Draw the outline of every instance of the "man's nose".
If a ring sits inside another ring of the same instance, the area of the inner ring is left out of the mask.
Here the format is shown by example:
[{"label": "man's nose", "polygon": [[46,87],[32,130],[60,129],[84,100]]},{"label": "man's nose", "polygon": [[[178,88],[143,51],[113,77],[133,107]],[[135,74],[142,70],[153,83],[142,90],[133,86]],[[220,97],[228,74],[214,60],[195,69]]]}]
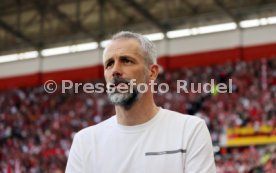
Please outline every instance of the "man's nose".
[{"label": "man's nose", "polygon": [[114,62],[114,65],[112,69],[112,75],[113,77],[117,76],[121,76],[122,74],[122,73],[121,69],[122,71],[120,63],[116,62],[115,64]]}]

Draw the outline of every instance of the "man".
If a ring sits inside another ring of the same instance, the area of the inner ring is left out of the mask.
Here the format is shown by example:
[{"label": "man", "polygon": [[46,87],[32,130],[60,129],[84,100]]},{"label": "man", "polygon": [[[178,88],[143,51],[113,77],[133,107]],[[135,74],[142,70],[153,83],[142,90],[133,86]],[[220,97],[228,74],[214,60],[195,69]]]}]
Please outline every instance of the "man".
[{"label": "man", "polygon": [[[103,55],[104,71],[104,75],[109,87],[109,91],[113,89],[113,92],[107,92],[111,102],[115,104],[116,115],[94,126],[83,129],[75,135],[71,148],[66,168],[66,173],[185,173],[215,173],[215,168],[213,152],[210,136],[207,128],[203,120],[192,116],[182,114],[161,108],[156,105],[153,98],[153,91],[149,89],[142,93],[138,91],[138,84],[145,84],[150,88],[150,83],[156,79],[158,75],[159,68],[156,62],[156,51],[154,45],[146,38],[139,34],[123,31],[114,35],[110,44],[104,51]],[[126,90],[127,88],[127,92],[118,92]]]}]

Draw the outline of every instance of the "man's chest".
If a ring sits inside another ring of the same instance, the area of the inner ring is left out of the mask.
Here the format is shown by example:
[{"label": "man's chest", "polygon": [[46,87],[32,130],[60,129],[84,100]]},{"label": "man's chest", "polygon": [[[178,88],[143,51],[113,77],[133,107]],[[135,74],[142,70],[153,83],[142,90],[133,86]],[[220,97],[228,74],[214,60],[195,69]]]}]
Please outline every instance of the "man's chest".
[{"label": "man's chest", "polygon": [[111,134],[107,137],[100,140],[96,142],[91,152],[87,156],[85,160],[89,160],[90,162],[85,164],[94,171],[91,172],[106,173],[110,172],[115,173],[135,173],[135,172],[139,173],[143,172],[158,173],[166,172],[182,173],[184,169],[185,158],[186,154],[186,148],[182,138],[180,135],[181,134],[164,132],[162,133],[148,132],[150,133],[128,134]]}]

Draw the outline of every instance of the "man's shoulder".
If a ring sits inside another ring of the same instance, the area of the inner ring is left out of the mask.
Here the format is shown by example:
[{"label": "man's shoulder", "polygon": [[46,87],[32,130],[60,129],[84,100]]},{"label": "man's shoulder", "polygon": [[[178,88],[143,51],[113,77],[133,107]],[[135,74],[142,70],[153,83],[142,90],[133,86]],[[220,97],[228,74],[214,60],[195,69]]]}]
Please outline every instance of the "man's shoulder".
[{"label": "man's shoulder", "polygon": [[198,117],[192,115],[186,114],[185,114],[171,110],[165,109],[163,109],[164,113],[165,114],[167,119],[170,119],[174,121],[185,123],[192,124],[194,125],[204,123],[204,120]]},{"label": "man's shoulder", "polygon": [[83,129],[78,132],[78,134],[82,136],[82,135],[86,135],[88,134],[90,135],[97,132],[98,131],[102,131],[108,129],[113,125],[114,119],[116,117],[112,116],[111,117],[95,125],[90,126]]},{"label": "man's shoulder", "polygon": [[187,138],[198,131],[205,128],[206,126],[206,124],[204,120],[198,117],[191,115],[181,113],[169,110],[164,110],[165,116],[164,126],[168,129],[173,129],[174,133],[179,132],[182,136],[183,134],[184,133]]}]

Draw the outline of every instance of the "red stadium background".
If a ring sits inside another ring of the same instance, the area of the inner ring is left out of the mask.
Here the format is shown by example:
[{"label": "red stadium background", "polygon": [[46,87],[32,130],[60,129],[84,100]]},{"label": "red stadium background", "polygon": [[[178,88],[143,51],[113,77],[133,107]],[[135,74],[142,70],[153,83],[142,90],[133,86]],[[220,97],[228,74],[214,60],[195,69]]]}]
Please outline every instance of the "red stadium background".
[{"label": "red stadium background", "polygon": [[[164,94],[158,93],[154,96],[159,106],[199,117],[204,119],[210,131],[214,147],[216,163],[218,173],[276,172],[276,166],[276,33],[276,25],[270,25],[240,30],[230,31],[155,41],[159,52],[158,61],[162,69],[157,83],[167,83],[170,87],[169,92]],[[62,80],[71,80],[75,82],[89,82],[93,83],[104,82],[101,61],[102,48],[93,50],[4,63],[0,63],[0,171],[9,173],[16,172],[46,172],[57,173],[64,172],[68,154],[74,134],[81,129],[98,123],[114,114],[114,109],[108,100],[105,93],[98,93],[88,94],[83,92],[81,87],[76,94],[73,89],[61,94],[60,85]],[[233,93],[177,93],[175,80],[184,80],[196,83],[211,81],[209,79],[214,79],[216,83],[226,83],[231,78],[233,82]],[[48,80],[55,80],[59,85],[57,91],[51,94],[45,92],[43,85]]]}]

